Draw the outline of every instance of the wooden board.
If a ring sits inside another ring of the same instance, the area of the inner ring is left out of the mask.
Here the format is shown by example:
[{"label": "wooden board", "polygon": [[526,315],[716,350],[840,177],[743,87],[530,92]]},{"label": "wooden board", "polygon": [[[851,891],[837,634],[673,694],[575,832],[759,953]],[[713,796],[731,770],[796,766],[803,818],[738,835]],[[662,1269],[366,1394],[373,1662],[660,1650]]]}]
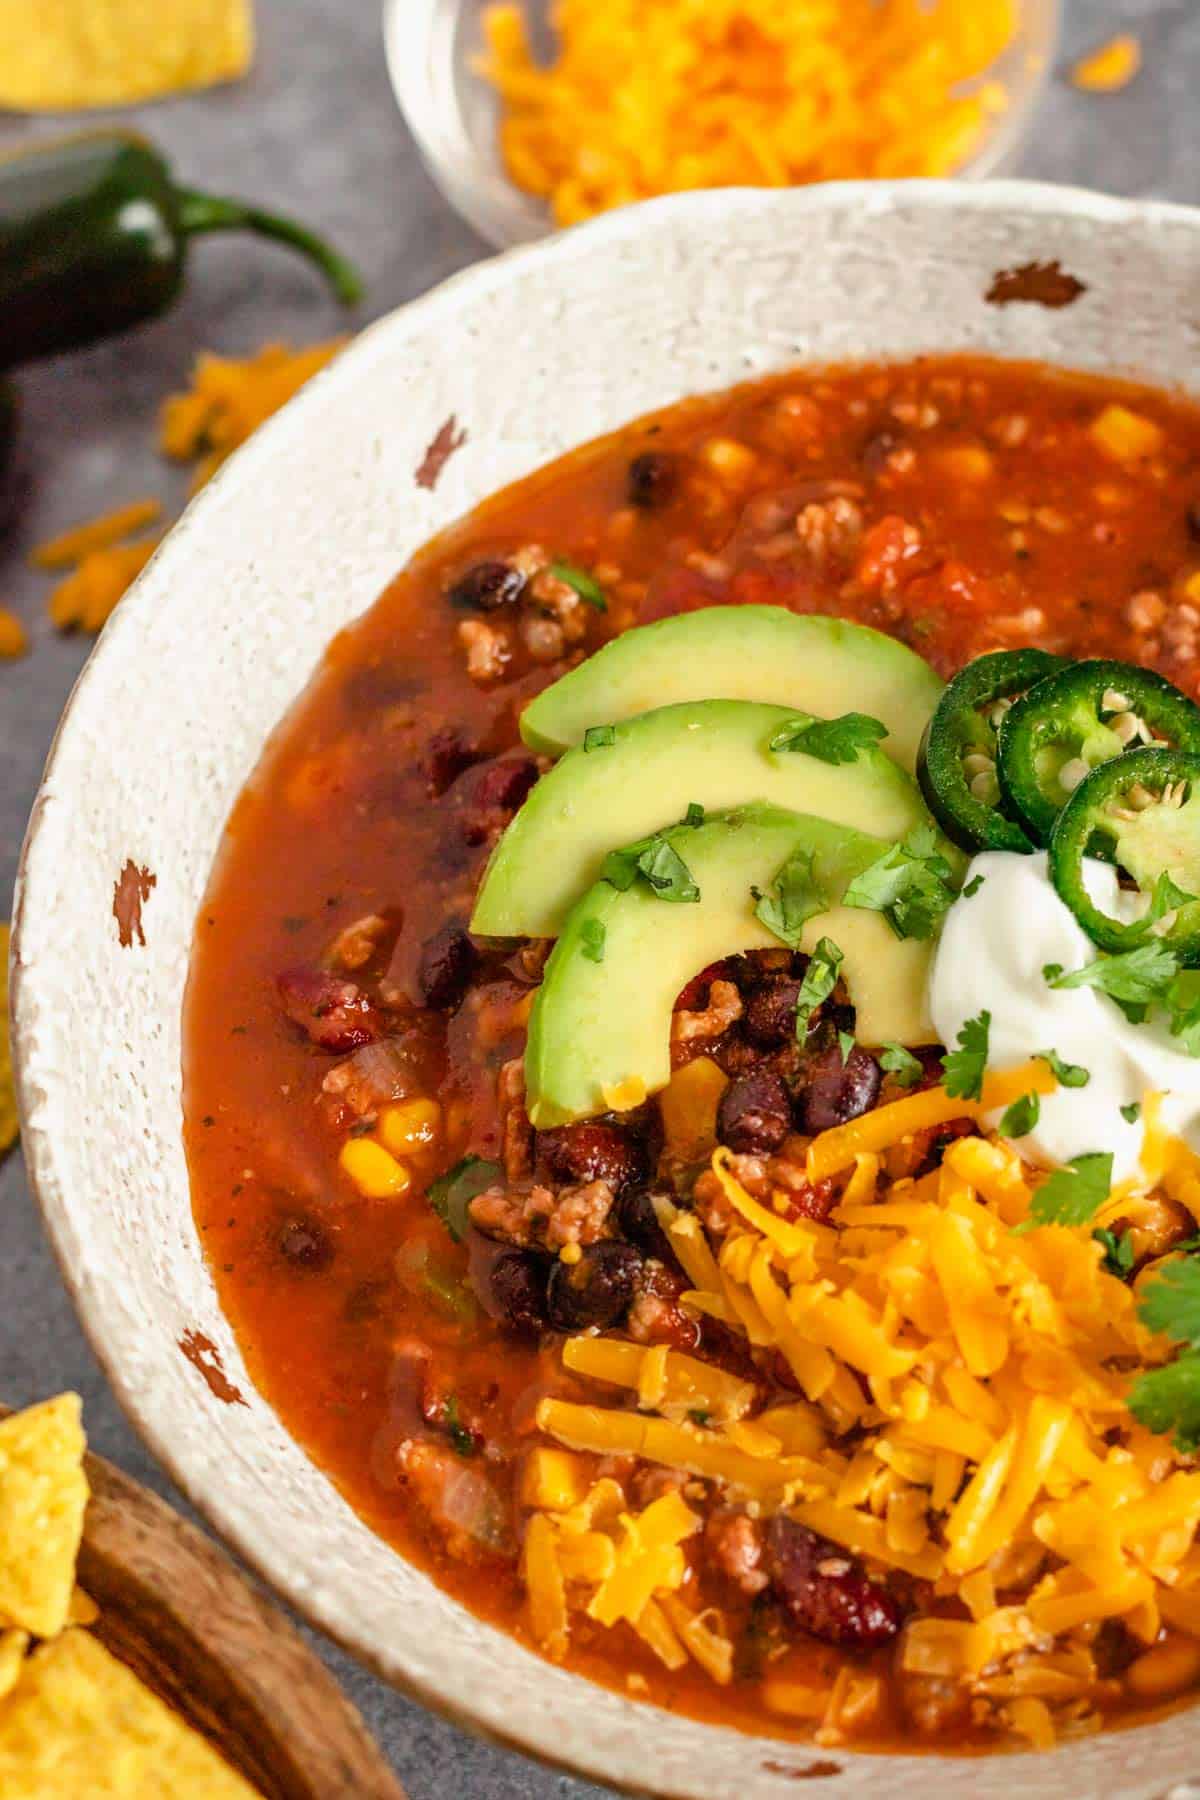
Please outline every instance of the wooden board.
[{"label": "wooden board", "polygon": [[405,1800],[405,1795],[352,1704],[294,1628],[216,1545],[161,1500],[103,1459],[89,1454],[85,1464],[91,1491],[77,1580],[102,1610],[95,1634],[216,1747],[269,1800]]}]

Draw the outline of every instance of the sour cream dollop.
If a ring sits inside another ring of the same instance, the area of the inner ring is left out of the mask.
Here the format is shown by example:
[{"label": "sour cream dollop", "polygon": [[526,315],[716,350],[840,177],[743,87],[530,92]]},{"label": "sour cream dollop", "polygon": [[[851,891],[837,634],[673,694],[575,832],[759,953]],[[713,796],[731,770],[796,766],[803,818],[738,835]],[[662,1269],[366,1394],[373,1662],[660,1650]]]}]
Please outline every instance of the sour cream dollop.
[{"label": "sour cream dollop", "polygon": [[[1054,1167],[1087,1152],[1112,1152],[1114,1181],[1138,1173],[1143,1134],[1141,1120],[1128,1124],[1119,1111],[1152,1091],[1165,1094],[1162,1115],[1165,1126],[1200,1151],[1200,1061],[1181,1052],[1161,1021],[1134,1026],[1108,997],[1095,989],[1052,989],[1041,972],[1048,962],[1071,971],[1095,960],[1098,953],[1052,886],[1046,853],[984,852],[972,861],[963,887],[982,879],[975,893],[960,896],[948,911],[930,975],[930,1014],[941,1041],[952,1049],[965,1022],[985,1010],[991,1014],[988,1068],[1004,1071],[1047,1049],[1090,1072],[1086,1087],[1063,1088],[1041,1099],[1039,1124],[1018,1143],[1021,1153],[1036,1163]],[[1112,867],[1089,858],[1084,865],[1085,884],[1096,905],[1115,916],[1123,916],[1124,899]]]}]

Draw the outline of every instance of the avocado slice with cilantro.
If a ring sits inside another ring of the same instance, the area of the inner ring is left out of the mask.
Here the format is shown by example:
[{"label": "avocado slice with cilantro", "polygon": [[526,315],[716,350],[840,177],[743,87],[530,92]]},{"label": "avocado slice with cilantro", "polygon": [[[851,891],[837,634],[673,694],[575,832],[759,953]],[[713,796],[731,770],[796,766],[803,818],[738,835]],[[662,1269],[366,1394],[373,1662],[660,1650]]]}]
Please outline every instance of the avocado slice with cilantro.
[{"label": "avocado slice with cilantro", "polygon": [[521,716],[521,735],[532,749],[555,756],[582,742],[588,727],[627,719],[653,708],[713,697],[768,702],[828,717],[852,709],[879,718],[889,729],[885,750],[910,773],[914,770],[920,738],[944,687],[938,675],[921,657],[897,640],[862,625],[818,615],[795,614],[777,605],[716,606],[663,619],[621,634],[534,699]]},{"label": "avocado slice with cilantro", "polygon": [[477,935],[500,937],[555,937],[579,896],[600,876],[605,856],[614,846],[649,835],[679,821],[693,804],[717,812],[756,799],[895,841],[929,819],[915,782],[879,747],[880,722],[856,712],[825,723],[795,709],[741,700],[706,699],[657,709],[613,725],[596,726],[539,781],[497,845],[479,891],[469,929]]},{"label": "avocado slice with cilantro", "polygon": [[[708,964],[740,951],[790,945],[811,954],[824,939],[841,953],[840,971],[856,1010],[856,1039],[865,1045],[935,1041],[925,1002],[931,938],[900,937],[881,909],[840,904],[845,893],[894,850],[886,841],[823,819],[756,802],[693,826],[681,825],[619,853],[609,866],[613,880],[600,880],[574,905],[550,959],[532,1013],[525,1059],[529,1117],[541,1130],[608,1111],[629,1110],[670,1079],[670,1035],[674,1003],[688,980]],[[664,894],[655,881],[674,877]]]}]

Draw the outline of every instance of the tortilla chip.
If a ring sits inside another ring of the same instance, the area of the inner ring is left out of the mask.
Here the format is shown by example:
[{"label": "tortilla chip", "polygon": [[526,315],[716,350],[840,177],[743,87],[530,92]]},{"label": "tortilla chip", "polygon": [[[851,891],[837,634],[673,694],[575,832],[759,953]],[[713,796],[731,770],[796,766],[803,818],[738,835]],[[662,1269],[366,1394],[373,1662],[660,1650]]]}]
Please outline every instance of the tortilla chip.
[{"label": "tortilla chip", "polygon": [[87,1632],[74,1628],[27,1658],[15,1689],[0,1707],[0,1792],[6,1800],[152,1800],[256,1800],[253,1789],[201,1738]]},{"label": "tortilla chip", "polygon": [[235,79],[247,72],[253,56],[254,30],[251,0],[0,0],[0,107],[27,112],[60,111],[119,106]]},{"label": "tortilla chip", "polygon": [[[79,1396],[67,1393],[0,1421],[0,1586],[0,1620],[45,1639],[57,1635],[67,1623],[74,1587],[74,1575],[89,1490],[81,1462],[85,1447]],[[0,1794],[7,1793],[0,1780]]]},{"label": "tortilla chip", "polygon": [[100,1608],[88,1593],[77,1585],[73,1588],[68,1614],[68,1624],[89,1626],[97,1622],[100,1617]]},{"label": "tortilla chip", "polygon": [[21,1672],[30,1641],[29,1634],[15,1629],[0,1632],[0,1701],[14,1689]]},{"label": "tortilla chip", "polygon": [[17,1139],[19,1126],[9,1042],[8,1021],[8,967],[10,928],[7,923],[0,922],[0,1159]]}]

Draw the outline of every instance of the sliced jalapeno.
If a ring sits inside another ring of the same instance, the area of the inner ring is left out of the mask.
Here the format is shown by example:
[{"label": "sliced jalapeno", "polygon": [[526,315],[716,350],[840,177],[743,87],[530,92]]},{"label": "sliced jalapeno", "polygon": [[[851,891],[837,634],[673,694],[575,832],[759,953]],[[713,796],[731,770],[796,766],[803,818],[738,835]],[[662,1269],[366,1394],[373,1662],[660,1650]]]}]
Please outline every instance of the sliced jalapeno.
[{"label": "sliced jalapeno", "polygon": [[[1095,768],[1080,784],[1059,814],[1050,841],[1048,865],[1055,888],[1093,942],[1106,951],[1126,951],[1154,938],[1173,949],[1187,967],[1200,966],[1200,754],[1148,747],[1113,758]],[[1088,855],[1105,857],[1132,878],[1145,899],[1142,918],[1124,922],[1104,912],[1092,900],[1084,880],[1083,858]]]},{"label": "sliced jalapeno", "polygon": [[1010,708],[1000,730],[998,776],[1005,804],[1037,844],[1048,844],[1058,812],[1092,769],[1124,752],[1153,743],[1190,752],[1200,752],[1200,709],[1160,674],[1116,661],[1094,660],[1074,664],[1049,677]]},{"label": "sliced jalapeno", "polygon": [[1021,827],[1001,811],[996,769],[998,726],[1014,699],[1064,665],[1061,659],[1038,649],[992,652],[973,660],[946,686],[926,730],[918,752],[917,774],[926,803],[947,835],[964,850],[999,849],[1028,852],[1034,847]]}]

